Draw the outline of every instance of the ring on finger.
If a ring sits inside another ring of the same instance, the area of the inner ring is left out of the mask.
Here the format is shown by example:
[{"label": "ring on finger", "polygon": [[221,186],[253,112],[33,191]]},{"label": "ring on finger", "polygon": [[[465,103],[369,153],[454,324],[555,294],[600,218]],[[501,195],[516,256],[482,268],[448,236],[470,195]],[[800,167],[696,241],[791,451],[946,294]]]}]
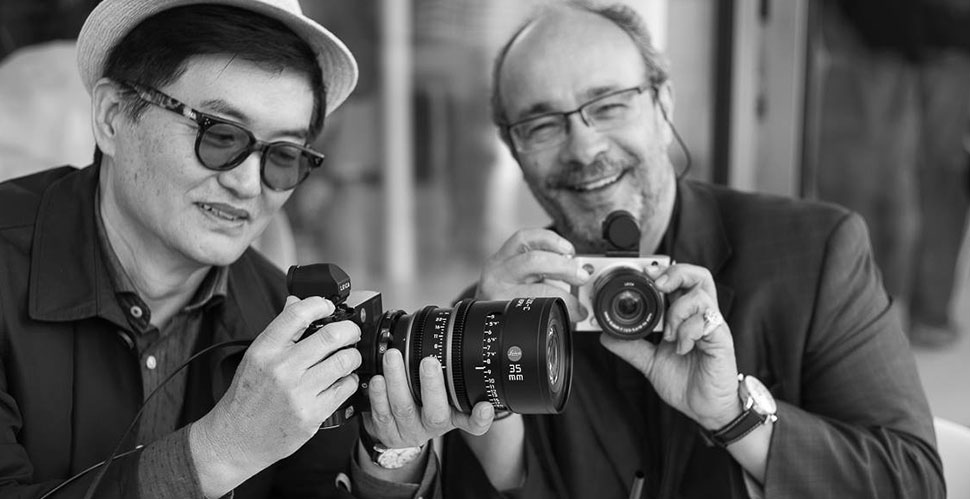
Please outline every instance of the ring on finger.
[{"label": "ring on finger", "polygon": [[704,336],[708,335],[718,327],[724,324],[723,316],[715,309],[709,309],[704,312],[702,316],[704,324]]}]

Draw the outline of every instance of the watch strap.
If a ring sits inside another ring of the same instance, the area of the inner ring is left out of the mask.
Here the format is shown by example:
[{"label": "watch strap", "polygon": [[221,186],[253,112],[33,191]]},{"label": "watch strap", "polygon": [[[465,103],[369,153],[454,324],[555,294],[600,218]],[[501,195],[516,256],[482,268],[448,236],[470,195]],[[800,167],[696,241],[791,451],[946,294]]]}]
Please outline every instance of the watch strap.
[{"label": "watch strap", "polygon": [[381,444],[379,445],[377,441],[368,433],[363,422],[359,422],[359,438],[369,457],[372,462],[379,465],[378,458],[383,451],[387,448]]},{"label": "watch strap", "polygon": [[706,433],[710,441],[714,443],[717,447],[725,448],[729,445],[743,438],[766,421],[768,417],[760,414],[752,408],[746,408],[740,415],[723,427],[715,431]]}]

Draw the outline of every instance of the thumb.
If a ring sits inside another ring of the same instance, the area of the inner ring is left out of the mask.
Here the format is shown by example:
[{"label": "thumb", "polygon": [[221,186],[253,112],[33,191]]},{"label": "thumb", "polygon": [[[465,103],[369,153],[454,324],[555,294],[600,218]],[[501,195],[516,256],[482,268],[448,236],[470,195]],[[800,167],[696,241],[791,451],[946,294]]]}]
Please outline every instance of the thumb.
[{"label": "thumb", "polygon": [[652,368],[657,347],[651,343],[643,339],[630,340],[620,339],[605,333],[601,333],[600,338],[601,344],[608,350],[628,363],[646,376]]},{"label": "thumb", "polygon": [[301,300],[293,296],[289,296],[283,309],[264,330],[257,338],[261,343],[269,343],[279,345],[286,345],[298,341],[312,322],[331,315],[335,309],[334,305],[328,300],[320,297],[311,297]]}]

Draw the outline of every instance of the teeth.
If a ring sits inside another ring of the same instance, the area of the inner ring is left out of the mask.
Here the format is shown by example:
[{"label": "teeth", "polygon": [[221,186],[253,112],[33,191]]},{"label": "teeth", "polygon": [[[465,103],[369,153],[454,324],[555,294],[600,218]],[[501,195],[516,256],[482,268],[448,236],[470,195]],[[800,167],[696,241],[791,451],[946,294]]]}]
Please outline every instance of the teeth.
[{"label": "teeth", "polygon": [[219,210],[209,205],[203,203],[199,203],[199,206],[205,210],[223,219],[230,221],[234,221],[239,220],[239,217],[235,217]]},{"label": "teeth", "polygon": [[591,182],[573,186],[571,189],[582,192],[586,192],[600,189],[616,182],[622,176],[623,172],[618,173],[618,174]]}]

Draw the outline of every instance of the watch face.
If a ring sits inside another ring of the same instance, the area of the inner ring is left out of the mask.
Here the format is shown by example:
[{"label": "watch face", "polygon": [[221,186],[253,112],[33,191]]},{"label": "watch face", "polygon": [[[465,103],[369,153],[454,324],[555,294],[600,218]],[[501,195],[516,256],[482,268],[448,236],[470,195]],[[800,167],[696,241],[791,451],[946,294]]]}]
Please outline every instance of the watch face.
[{"label": "watch face", "polygon": [[421,455],[423,447],[407,447],[409,448],[388,449],[380,453],[377,457],[377,464],[382,467],[388,469],[397,469],[402,467],[409,463]]},{"label": "watch face", "polygon": [[753,408],[759,413],[763,415],[774,415],[777,411],[777,406],[773,397],[768,389],[756,378],[752,376],[745,376],[742,383],[743,388],[751,398],[753,402]]}]

